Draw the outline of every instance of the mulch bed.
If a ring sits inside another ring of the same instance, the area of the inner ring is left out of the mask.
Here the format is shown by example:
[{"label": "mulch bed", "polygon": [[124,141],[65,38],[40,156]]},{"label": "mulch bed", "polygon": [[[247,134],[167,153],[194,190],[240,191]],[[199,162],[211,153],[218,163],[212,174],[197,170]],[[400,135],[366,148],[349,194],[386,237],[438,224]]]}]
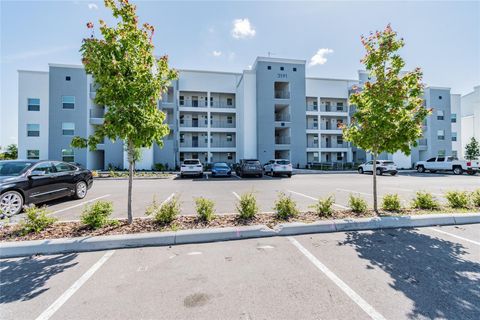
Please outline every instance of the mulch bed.
[{"label": "mulch bed", "polygon": [[36,233],[32,233],[25,235],[21,235],[20,225],[6,225],[0,228],[0,242],[52,239],[91,236],[111,235],[141,233],[147,232],[215,228],[256,225],[262,224],[272,228],[280,224],[288,222],[300,222],[311,223],[317,221],[328,219],[334,219],[368,217],[375,216],[374,212],[368,212],[364,214],[359,214],[348,211],[335,211],[332,216],[323,218],[312,212],[308,212],[300,213],[297,217],[286,220],[279,219],[272,213],[268,213],[257,214],[255,218],[248,220],[239,219],[238,214],[218,215],[210,222],[201,221],[197,216],[179,216],[169,225],[161,225],[149,218],[135,218],[131,226],[122,218],[116,226],[108,226],[94,230],[90,229],[79,221],[77,222],[57,222],[43,231]]}]

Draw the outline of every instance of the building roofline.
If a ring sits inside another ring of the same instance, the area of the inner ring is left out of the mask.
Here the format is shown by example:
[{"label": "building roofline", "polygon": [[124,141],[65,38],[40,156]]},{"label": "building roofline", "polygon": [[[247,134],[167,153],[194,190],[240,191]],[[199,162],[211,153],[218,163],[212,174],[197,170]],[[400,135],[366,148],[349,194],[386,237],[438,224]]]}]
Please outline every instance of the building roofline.
[{"label": "building roofline", "polygon": [[180,72],[188,72],[205,73],[213,73],[220,74],[237,75],[242,75],[242,73],[232,72],[219,71],[205,70],[184,69],[179,69],[173,68]]},{"label": "building roofline", "polygon": [[449,90],[450,92],[451,88],[450,87],[446,87],[432,86],[426,86],[425,89],[443,90]]},{"label": "building roofline", "polygon": [[20,73],[38,73],[47,74],[50,72],[48,71],[29,70],[26,70],[18,69],[17,72]]},{"label": "building roofline", "polygon": [[54,67],[69,68],[73,68],[84,69],[84,66],[82,65],[66,64],[53,63],[49,63],[48,66],[50,67]]},{"label": "building roofline", "polygon": [[257,56],[255,60],[253,66],[252,64],[252,69],[256,69],[257,63],[259,62],[263,62],[282,63],[301,64],[306,64],[306,60],[296,59],[285,58],[267,57]]},{"label": "building roofline", "polygon": [[315,77],[305,77],[306,80],[310,79],[311,80],[325,80],[342,81],[348,81],[357,82],[358,84],[359,80],[357,79],[349,79],[333,78]]}]

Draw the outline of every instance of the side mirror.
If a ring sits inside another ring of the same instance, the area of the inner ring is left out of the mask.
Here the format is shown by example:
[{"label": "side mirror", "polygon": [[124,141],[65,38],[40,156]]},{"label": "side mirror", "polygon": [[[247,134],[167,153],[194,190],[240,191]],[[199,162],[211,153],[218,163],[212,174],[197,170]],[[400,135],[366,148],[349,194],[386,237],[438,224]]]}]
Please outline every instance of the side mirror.
[{"label": "side mirror", "polygon": [[47,174],[43,171],[39,170],[33,170],[30,174],[29,176],[31,177],[40,176],[44,176]]}]

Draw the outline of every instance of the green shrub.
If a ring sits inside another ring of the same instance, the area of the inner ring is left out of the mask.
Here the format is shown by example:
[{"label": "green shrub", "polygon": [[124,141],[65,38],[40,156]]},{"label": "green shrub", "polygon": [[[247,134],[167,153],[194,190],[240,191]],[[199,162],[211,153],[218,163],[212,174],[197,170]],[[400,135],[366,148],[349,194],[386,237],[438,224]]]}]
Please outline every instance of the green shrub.
[{"label": "green shrub", "polygon": [[297,216],[299,212],[297,208],[296,207],[296,203],[291,197],[286,195],[285,193],[281,192],[278,197],[278,198],[275,202],[274,206],[274,210],[275,210],[278,218],[286,220],[288,218]]},{"label": "green shrub", "polygon": [[436,198],[434,198],[432,194],[427,192],[419,191],[418,191],[415,198],[413,199],[412,203],[412,207],[418,209],[435,210],[440,208],[440,206]]},{"label": "green shrub", "polygon": [[333,211],[332,207],[335,201],[334,197],[333,196],[329,196],[329,197],[319,199],[317,203],[311,206],[319,216],[331,216],[333,212]]},{"label": "green shrub", "polygon": [[156,163],[153,165],[153,169],[156,171],[163,171],[165,170],[165,166],[161,163]]},{"label": "green shrub", "polygon": [[153,216],[154,221],[161,224],[169,224],[174,221],[176,217],[180,214],[180,204],[176,196],[174,196],[169,200],[159,205],[154,197],[152,205],[148,207],[146,211],[146,215]]},{"label": "green shrub", "polygon": [[468,193],[465,191],[448,191],[445,195],[450,207],[455,208],[468,208],[469,204],[469,200]]},{"label": "green shrub", "polygon": [[382,205],[382,209],[386,211],[400,211],[402,207],[401,208],[401,203],[400,198],[398,194],[386,194],[383,198]]},{"label": "green shrub", "polygon": [[39,208],[33,205],[24,208],[26,217],[21,223],[21,234],[25,235],[32,232],[37,233],[42,231],[57,221],[57,219],[53,217],[49,217],[46,207]]},{"label": "green shrub", "polygon": [[471,201],[474,206],[479,207],[480,207],[480,189],[477,189],[471,193]]},{"label": "green shrub", "polygon": [[214,201],[201,197],[196,199],[195,200],[196,206],[196,210],[201,219],[208,222],[209,221],[213,220],[215,217]]},{"label": "green shrub", "polygon": [[256,198],[253,192],[248,192],[241,195],[239,200],[237,204],[236,203],[236,208],[239,213],[241,219],[251,219],[255,217],[259,210],[259,208],[257,204]]},{"label": "green shrub", "polygon": [[359,196],[355,196],[351,194],[350,193],[349,200],[349,205],[354,213],[364,213],[366,212],[368,207],[367,203],[363,198]]},{"label": "green shrub", "polygon": [[108,225],[115,224],[116,220],[110,220],[110,217],[113,212],[113,206],[112,202],[106,201],[97,201],[89,206],[85,207],[81,216],[81,222],[87,226],[92,229],[97,229]]}]

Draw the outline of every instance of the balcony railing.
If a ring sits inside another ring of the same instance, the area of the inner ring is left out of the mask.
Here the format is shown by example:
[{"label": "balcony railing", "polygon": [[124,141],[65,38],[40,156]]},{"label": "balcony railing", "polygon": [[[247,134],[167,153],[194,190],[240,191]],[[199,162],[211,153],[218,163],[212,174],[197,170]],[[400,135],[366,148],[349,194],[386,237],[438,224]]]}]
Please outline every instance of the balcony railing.
[{"label": "balcony railing", "polygon": [[179,104],[180,107],[207,107],[207,103],[204,101],[199,101],[196,100],[192,101],[180,101]]},{"label": "balcony railing", "polygon": [[195,142],[191,141],[188,141],[180,142],[180,147],[197,148],[205,148],[208,146],[206,142],[202,141]]},{"label": "balcony railing", "polygon": [[275,99],[290,99],[290,92],[283,90],[275,90]]},{"label": "balcony railing", "polygon": [[280,122],[287,122],[291,121],[291,118],[289,114],[276,114],[275,117],[275,121]]},{"label": "balcony railing", "polygon": [[342,130],[341,126],[339,125],[332,125],[329,123],[323,123],[321,126],[321,130]]},{"label": "balcony railing", "polygon": [[318,123],[307,123],[307,129],[318,129]]},{"label": "balcony railing", "polygon": [[318,111],[318,105],[311,105],[307,104],[306,106],[306,110],[309,111]]},{"label": "balcony railing", "polygon": [[191,127],[206,128],[207,126],[207,124],[203,121],[199,121],[183,120],[185,121],[180,121],[180,127]]},{"label": "balcony railing", "polygon": [[347,112],[347,107],[345,106],[337,106],[325,105],[321,105],[321,107],[320,111],[323,112]]},{"label": "balcony railing", "polygon": [[219,120],[215,121],[211,121],[211,127],[214,128],[235,128],[235,121],[229,122],[225,120]]},{"label": "balcony railing", "polygon": [[213,108],[235,108],[235,103],[229,104],[226,102],[212,101],[214,102],[210,102],[210,106]]},{"label": "balcony railing", "polygon": [[321,146],[323,148],[348,148],[348,144],[347,142],[339,143],[327,143],[323,142]]},{"label": "balcony railing", "polygon": [[214,141],[211,143],[211,147],[218,148],[224,147],[229,148],[237,147],[235,141]]},{"label": "balcony railing", "polygon": [[290,144],[290,137],[275,137],[275,144],[281,145],[282,144]]},{"label": "balcony railing", "polygon": [[308,142],[307,145],[307,147],[312,148],[317,148],[319,147],[319,143],[317,142]]},{"label": "balcony railing", "polygon": [[427,146],[427,139],[420,139],[418,144],[421,146]]}]

